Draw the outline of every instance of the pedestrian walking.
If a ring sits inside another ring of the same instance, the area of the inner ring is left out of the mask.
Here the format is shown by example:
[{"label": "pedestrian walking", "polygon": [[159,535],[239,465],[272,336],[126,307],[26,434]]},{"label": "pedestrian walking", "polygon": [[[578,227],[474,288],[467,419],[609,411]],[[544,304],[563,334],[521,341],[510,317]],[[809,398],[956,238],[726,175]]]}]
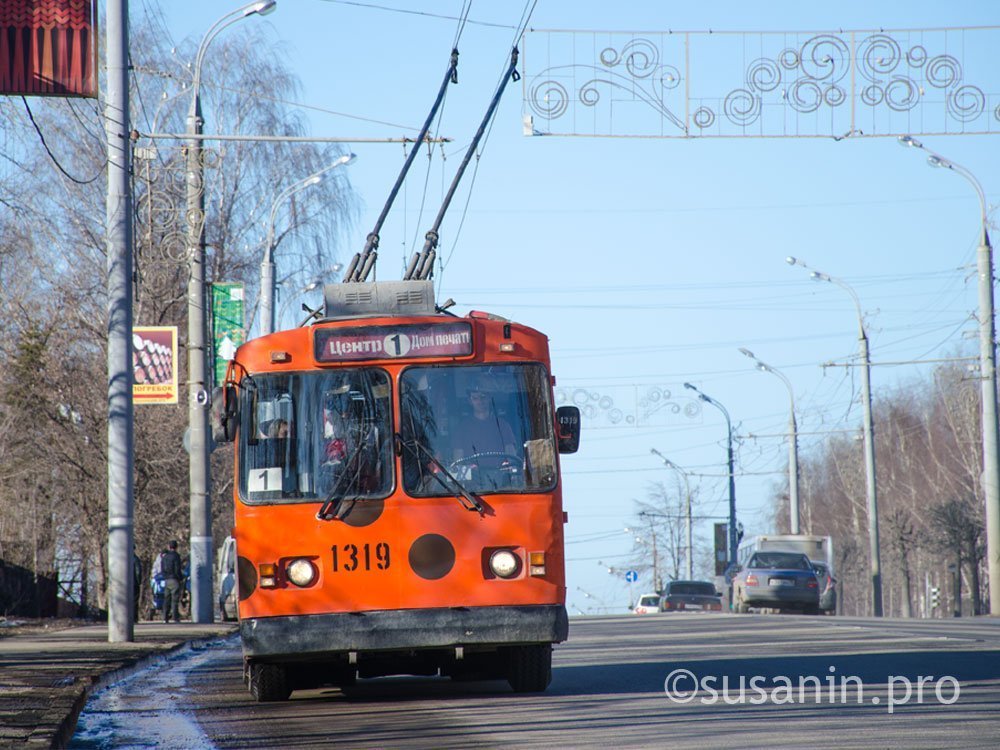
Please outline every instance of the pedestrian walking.
[{"label": "pedestrian walking", "polygon": [[133,544],[133,622],[136,623],[140,620],[140,600],[142,577],[142,563]]},{"label": "pedestrian walking", "polygon": [[180,622],[179,608],[181,596],[183,589],[183,570],[181,557],[177,551],[178,545],[177,540],[171,540],[168,545],[168,550],[161,554],[161,570],[164,581],[164,622],[170,622],[171,616],[175,622]]}]

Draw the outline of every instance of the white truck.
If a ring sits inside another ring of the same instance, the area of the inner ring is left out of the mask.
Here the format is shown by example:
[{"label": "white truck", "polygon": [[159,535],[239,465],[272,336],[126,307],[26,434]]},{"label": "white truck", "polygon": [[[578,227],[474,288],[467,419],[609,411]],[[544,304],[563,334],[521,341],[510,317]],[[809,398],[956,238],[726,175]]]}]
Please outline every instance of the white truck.
[{"label": "white truck", "polygon": [[737,559],[740,565],[745,565],[754,552],[761,551],[779,551],[800,552],[806,554],[811,561],[824,563],[833,571],[833,549],[831,536],[802,535],[802,534],[775,535],[762,535],[746,538],[740,543],[737,553]]}]

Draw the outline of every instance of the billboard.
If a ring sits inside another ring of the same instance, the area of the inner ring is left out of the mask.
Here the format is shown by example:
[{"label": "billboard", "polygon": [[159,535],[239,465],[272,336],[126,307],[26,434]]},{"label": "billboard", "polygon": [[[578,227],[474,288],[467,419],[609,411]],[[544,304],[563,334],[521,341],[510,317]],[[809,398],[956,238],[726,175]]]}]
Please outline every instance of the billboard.
[{"label": "billboard", "polygon": [[96,0],[0,0],[0,95],[97,97]]},{"label": "billboard", "polygon": [[245,340],[244,315],[244,288],[242,283],[234,282],[218,282],[211,285],[212,326],[213,351],[213,371],[215,384],[221,385],[224,381],[228,364],[234,357],[237,349]]},{"label": "billboard", "polygon": [[178,340],[178,330],[176,326],[161,326],[157,327],[133,327],[133,403],[138,404],[176,404],[178,400],[177,356]]}]

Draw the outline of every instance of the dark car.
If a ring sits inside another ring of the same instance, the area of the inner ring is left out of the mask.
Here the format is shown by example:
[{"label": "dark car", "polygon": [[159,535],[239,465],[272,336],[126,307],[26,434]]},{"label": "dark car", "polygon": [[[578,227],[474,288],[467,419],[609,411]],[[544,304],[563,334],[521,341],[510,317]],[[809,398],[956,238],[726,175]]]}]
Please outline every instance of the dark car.
[{"label": "dark car", "polygon": [[812,561],[812,566],[817,578],[819,585],[819,609],[829,615],[835,614],[837,597],[836,592],[836,581],[827,563]]},{"label": "dark car", "polygon": [[819,584],[811,562],[806,555],[800,553],[773,551],[761,551],[753,554],[747,564],[733,579],[733,605],[736,612],[745,613],[752,607],[758,607],[785,610],[791,609],[802,610],[809,614],[817,614],[819,610]]},{"label": "dark car", "polygon": [[663,612],[686,611],[722,611],[721,595],[712,582],[678,580],[668,583],[661,594],[660,607]]}]

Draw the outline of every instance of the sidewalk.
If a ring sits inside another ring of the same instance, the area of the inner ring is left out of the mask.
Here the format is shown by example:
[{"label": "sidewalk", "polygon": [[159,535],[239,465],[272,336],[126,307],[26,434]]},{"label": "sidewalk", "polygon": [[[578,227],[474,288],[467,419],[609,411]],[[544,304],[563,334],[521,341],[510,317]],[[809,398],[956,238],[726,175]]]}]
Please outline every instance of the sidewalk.
[{"label": "sidewalk", "polygon": [[234,632],[238,626],[234,623],[216,623],[210,624],[141,622],[135,628],[134,642],[109,644],[107,625],[75,627],[53,632],[16,635],[0,638],[0,748],[63,748],[73,736],[77,720],[90,692],[126,674],[140,663],[167,653],[190,641],[216,638]]}]

